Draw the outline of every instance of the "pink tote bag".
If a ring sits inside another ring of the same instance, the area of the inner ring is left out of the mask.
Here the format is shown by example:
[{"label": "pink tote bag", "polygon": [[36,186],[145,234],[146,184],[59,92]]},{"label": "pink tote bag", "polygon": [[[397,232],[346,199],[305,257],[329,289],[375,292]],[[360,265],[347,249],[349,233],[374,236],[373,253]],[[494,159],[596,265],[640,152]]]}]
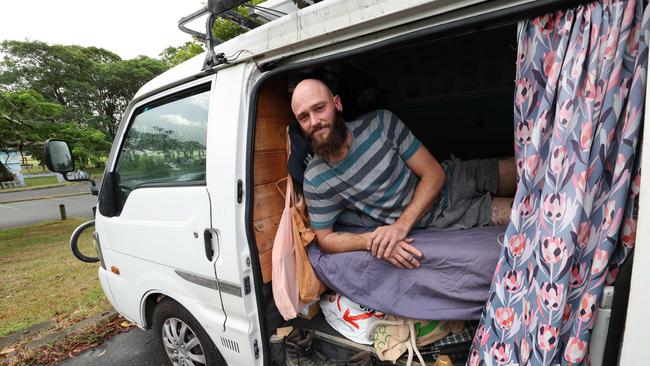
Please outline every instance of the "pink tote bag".
[{"label": "pink tote bag", "polygon": [[275,238],[272,253],[272,287],[275,304],[285,320],[294,319],[300,310],[299,287],[300,287],[297,275],[296,258],[294,251],[291,198],[293,194],[292,179],[287,179],[287,185],[285,197],[285,205]]}]

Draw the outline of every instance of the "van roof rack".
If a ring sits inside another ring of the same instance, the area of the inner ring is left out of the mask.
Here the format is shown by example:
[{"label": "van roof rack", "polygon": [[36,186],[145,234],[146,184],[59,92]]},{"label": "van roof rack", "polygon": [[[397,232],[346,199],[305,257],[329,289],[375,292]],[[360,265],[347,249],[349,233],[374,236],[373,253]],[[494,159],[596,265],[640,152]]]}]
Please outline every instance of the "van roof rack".
[{"label": "van roof rack", "polygon": [[[250,30],[258,26],[258,24],[244,17],[235,11],[235,8],[248,2],[250,0],[208,0],[206,5],[201,9],[194,12],[180,19],[178,25],[180,30],[195,37],[200,41],[206,43],[207,49],[207,54],[202,68],[203,72],[228,61],[223,53],[216,54],[214,50],[215,46],[223,41],[214,37],[212,30],[214,23],[218,17],[228,20],[242,27]],[[205,34],[187,27],[186,24],[207,14],[209,14],[206,23]]]}]

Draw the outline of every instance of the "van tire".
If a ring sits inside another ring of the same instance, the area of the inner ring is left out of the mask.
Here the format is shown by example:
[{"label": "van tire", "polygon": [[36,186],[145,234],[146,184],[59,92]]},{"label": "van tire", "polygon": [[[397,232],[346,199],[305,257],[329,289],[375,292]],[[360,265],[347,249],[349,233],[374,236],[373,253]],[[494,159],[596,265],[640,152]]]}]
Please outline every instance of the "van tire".
[{"label": "van tire", "polygon": [[[152,328],[160,351],[167,356],[168,365],[183,365],[182,361],[187,357],[195,360],[203,358],[206,366],[219,365],[226,365],[226,363],[214,344],[203,328],[187,309],[169,298],[165,298],[154,308]],[[179,333],[185,324],[186,329],[182,337]],[[190,347],[187,350],[184,346],[191,343]],[[197,365],[201,365],[200,361],[193,364]],[[167,333],[170,331],[176,331],[173,333]]]}]

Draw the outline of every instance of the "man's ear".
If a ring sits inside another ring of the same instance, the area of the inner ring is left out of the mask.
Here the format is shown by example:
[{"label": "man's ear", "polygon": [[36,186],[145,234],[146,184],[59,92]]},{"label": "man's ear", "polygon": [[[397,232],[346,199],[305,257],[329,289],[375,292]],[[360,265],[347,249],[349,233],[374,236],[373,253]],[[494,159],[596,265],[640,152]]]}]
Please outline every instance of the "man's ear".
[{"label": "man's ear", "polygon": [[340,113],[344,110],[343,109],[341,101],[341,98],[337,95],[336,94],[333,98],[333,101],[336,108],[339,113]]}]

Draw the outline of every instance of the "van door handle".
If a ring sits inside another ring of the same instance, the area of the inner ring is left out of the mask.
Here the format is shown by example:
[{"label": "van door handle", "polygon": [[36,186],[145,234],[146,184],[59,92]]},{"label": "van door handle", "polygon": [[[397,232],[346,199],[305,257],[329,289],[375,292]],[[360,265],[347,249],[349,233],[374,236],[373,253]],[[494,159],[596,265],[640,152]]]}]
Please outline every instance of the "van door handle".
[{"label": "van door handle", "polygon": [[[208,260],[211,261],[214,259],[219,257],[219,235],[217,231],[211,228],[209,228],[204,230],[204,243],[205,253]],[[216,249],[216,257],[215,256],[215,247]]]}]

